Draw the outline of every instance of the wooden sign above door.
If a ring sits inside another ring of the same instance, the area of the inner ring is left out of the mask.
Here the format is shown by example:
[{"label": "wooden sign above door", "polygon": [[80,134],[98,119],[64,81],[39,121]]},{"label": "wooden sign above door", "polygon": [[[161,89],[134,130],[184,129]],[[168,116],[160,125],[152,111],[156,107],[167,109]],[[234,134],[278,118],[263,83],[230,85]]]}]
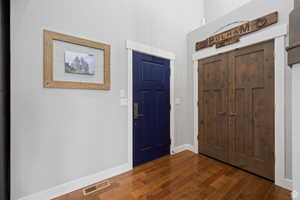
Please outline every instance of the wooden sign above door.
[{"label": "wooden sign above door", "polygon": [[278,22],[278,12],[275,12],[270,14],[246,23],[221,33],[208,38],[208,39],[196,43],[196,51],[216,45],[216,48],[218,48],[236,43],[240,41],[240,37],[260,30]]}]

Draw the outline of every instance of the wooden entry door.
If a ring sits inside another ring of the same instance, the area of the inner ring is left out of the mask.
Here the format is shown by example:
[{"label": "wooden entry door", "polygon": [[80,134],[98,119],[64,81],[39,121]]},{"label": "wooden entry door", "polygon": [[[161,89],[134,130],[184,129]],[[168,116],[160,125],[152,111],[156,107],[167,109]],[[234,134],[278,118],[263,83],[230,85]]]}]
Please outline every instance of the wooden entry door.
[{"label": "wooden entry door", "polygon": [[[199,152],[229,163],[240,168],[244,169],[269,179],[274,180],[274,93],[274,42],[270,41],[237,50],[210,58],[199,61]],[[220,89],[226,90],[220,95]],[[212,89],[211,84],[217,86]]]},{"label": "wooden entry door", "polygon": [[199,148],[200,152],[223,161],[228,162],[228,116],[227,118],[228,110],[228,79],[229,73],[228,62],[228,58],[226,54],[223,54],[200,61],[199,62],[199,130],[201,134],[199,134]]}]

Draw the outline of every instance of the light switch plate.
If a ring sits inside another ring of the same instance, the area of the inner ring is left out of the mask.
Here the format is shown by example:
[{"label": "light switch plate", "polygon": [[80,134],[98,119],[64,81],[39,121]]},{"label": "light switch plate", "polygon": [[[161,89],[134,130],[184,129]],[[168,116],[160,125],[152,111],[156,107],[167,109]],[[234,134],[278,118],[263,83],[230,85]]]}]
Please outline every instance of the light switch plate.
[{"label": "light switch plate", "polygon": [[176,98],[175,101],[175,105],[180,105],[181,103],[181,99],[180,98]]},{"label": "light switch plate", "polygon": [[126,98],[121,98],[120,101],[120,106],[128,106],[128,99]]},{"label": "light switch plate", "polygon": [[121,89],[120,92],[120,98],[122,98],[126,97],[126,91],[123,89]]}]

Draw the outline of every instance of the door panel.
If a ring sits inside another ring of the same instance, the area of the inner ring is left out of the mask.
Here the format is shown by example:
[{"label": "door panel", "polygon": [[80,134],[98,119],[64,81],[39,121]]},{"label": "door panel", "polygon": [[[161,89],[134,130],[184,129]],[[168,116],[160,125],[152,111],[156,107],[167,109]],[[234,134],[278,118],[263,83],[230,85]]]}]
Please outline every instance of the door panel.
[{"label": "door panel", "polygon": [[229,162],[234,165],[245,169],[272,180],[274,179],[274,54],[274,43],[272,41],[259,44],[232,52],[229,55],[230,78],[232,81],[230,96],[231,111],[237,115],[230,116],[230,120],[229,133],[230,137]]},{"label": "door panel", "polygon": [[227,112],[228,80],[228,74],[227,55],[223,55],[209,58],[199,62],[199,123],[199,152],[209,156],[214,157],[223,161],[228,161],[228,152],[227,148],[228,138]]},{"label": "door panel", "polygon": [[133,132],[134,136],[133,141],[134,151],[133,149],[134,166],[136,166],[155,159],[170,153],[170,64],[169,60],[164,59],[136,52],[133,52],[133,92],[134,106]]},{"label": "door panel", "polygon": [[1,1],[0,4],[0,58],[0,199],[6,200],[10,198],[10,136],[10,30],[10,1]]},{"label": "door panel", "polygon": [[262,43],[199,61],[199,152],[215,158],[221,160],[269,179],[274,180],[274,168],[275,164],[274,157],[274,63],[274,41]]}]

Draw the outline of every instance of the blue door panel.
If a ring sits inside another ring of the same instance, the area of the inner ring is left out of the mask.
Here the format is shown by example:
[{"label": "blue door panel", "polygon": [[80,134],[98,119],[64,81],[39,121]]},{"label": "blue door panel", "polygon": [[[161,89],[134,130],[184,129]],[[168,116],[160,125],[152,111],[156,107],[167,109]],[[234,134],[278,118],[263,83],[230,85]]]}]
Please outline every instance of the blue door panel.
[{"label": "blue door panel", "polygon": [[133,120],[134,123],[133,130],[134,135],[133,140],[134,151],[133,149],[134,166],[136,166],[169,154],[170,150],[170,61],[165,59],[140,53],[136,52],[133,52],[133,95],[134,103],[138,105],[139,116]]}]

